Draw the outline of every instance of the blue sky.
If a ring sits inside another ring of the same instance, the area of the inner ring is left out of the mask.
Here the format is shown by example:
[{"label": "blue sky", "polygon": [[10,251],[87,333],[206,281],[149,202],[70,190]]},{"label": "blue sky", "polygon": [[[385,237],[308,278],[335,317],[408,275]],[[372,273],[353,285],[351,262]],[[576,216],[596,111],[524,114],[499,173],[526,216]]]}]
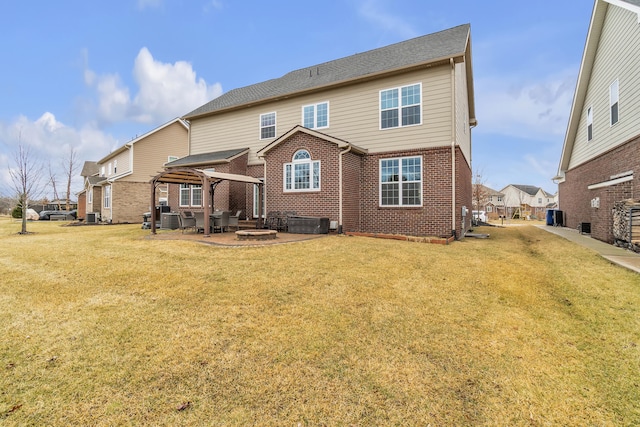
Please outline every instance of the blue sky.
[{"label": "blue sky", "polygon": [[509,184],[537,185],[552,193],[557,190],[551,179],[556,173],[593,4],[591,0],[517,2],[498,0],[351,0],[318,2],[298,1],[180,0],[113,0],[108,2],[23,0],[3,2],[0,29],[0,195],[13,195],[7,173],[19,141],[32,147],[32,152],[55,166],[73,146],[81,160],[98,160],[133,138],[190,111],[226,91],[281,76],[287,72],[470,22],[478,125],[473,131],[473,170],[480,172],[486,185],[498,190]]}]

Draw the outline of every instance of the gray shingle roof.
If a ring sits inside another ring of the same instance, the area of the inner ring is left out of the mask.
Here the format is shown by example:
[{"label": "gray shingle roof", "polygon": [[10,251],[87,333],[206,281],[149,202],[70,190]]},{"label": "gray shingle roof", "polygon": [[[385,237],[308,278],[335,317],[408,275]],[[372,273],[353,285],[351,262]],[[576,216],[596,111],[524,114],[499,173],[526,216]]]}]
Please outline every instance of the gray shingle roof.
[{"label": "gray shingle roof", "polygon": [[640,7],[640,0],[622,0],[625,1],[627,3]]},{"label": "gray shingle roof", "polygon": [[248,148],[244,148],[238,149],[220,151],[186,156],[166,164],[165,167],[190,166],[210,164],[213,164],[226,161],[248,150]]},{"label": "gray shingle roof", "polygon": [[453,28],[372,50],[290,72],[279,78],[232,90],[192,111],[184,116],[185,119],[258,101],[301,92],[364,77],[368,75],[396,70],[415,65],[428,63],[441,59],[463,55],[465,52],[470,31],[470,24],[465,24]]},{"label": "gray shingle roof", "polygon": [[513,186],[518,189],[532,196],[535,196],[540,188],[540,187],[533,186],[529,185],[516,185],[514,184]]}]

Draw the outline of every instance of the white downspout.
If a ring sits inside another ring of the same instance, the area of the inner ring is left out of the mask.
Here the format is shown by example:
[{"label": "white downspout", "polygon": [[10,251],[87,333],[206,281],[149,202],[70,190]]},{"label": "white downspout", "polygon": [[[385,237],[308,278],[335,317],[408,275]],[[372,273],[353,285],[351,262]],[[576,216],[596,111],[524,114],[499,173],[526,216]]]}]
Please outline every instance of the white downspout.
[{"label": "white downspout", "polygon": [[338,229],[338,233],[342,235],[343,229],[343,155],[351,151],[352,147],[350,145],[348,148],[340,152],[339,161],[339,208]]},{"label": "white downspout", "polygon": [[453,58],[450,58],[451,72],[451,106],[452,110],[451,121],[451,134],[452,138],[451,147],[451,156],[452,166],[451,164],[452,177],[451,181],[452,185],[452,232],[455,233],[456,227],[456,181],[455,148],[455,133],[456,129],[455,125],[456,109],[455,84],[455,64]]}]

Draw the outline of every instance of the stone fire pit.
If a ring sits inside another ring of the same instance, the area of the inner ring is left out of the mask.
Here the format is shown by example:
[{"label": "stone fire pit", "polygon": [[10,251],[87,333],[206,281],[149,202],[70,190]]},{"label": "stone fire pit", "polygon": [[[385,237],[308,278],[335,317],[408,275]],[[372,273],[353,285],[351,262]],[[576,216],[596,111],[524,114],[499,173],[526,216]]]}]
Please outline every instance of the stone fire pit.
[{"label": "stone fire pit", "polygon": [[260,230],[257,229],[253,230],[240,230],[235,232],[236,236],[238,240],[253,240],[257,241],[270,240],[276,239],[277,235],[276,230]]}]

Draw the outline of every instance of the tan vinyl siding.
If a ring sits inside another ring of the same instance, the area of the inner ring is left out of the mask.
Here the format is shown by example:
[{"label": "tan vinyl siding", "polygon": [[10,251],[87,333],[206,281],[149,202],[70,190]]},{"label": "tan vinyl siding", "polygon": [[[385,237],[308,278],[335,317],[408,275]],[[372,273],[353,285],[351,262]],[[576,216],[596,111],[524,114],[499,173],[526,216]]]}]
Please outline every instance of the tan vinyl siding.
[{"label": "tan vinyl siding", "polygon": [[161,172],[164,164],[168,161],[169,156],[183,157],[188,155],[187,130],[182,124],[176,122],[164,128],[133,144],[133,152],[134,164],[132,174],[122,179],[126,181],[147,182],[154,176]]},{"label": "tan vinyl siding", "polygon": [[471,131],[469,127],[469,112],[468,95],[466,75],[466,68],[465,63],[458,63],[455,67],[455,83],[456,129],[456,142],[460,147],[462,152],[470,165],[471,163]]},{"label": "tan vinyl siding", "polygon": [[[609,5],[591,75],[585,100],[583,110],[578,113],[581,115],[571,158],[569,169],[573,168],[638,135],[640,119],[640,49],[640,25],[638,21],[638,15],[616,6]],[[610,127],[609,98],[609,87],[616,78],[619,82],[619,122]],[[591,106],[593,110],[593,139],[587,142],[587,110]]]},{"label": "tan vinyl siding", "polygon": [[[276,112],[276,136],[281,135],[302,122],[302,106],[314,103],[329,102],[329,126],[318,130],[366,149],[371,153],[451,145],[451,99],[449,66],[442,66],[436,68],[421,70],[397,76],[330,90],[315,94],[303,96],[195,120],[191,123],[191,154],[195,154],[246,147],[250,148],[249,164],[261,163],[256,153],[275,139],[260,140],[259,114]],[[422,125],[380,130],[379,91],[422,82]]]}]

